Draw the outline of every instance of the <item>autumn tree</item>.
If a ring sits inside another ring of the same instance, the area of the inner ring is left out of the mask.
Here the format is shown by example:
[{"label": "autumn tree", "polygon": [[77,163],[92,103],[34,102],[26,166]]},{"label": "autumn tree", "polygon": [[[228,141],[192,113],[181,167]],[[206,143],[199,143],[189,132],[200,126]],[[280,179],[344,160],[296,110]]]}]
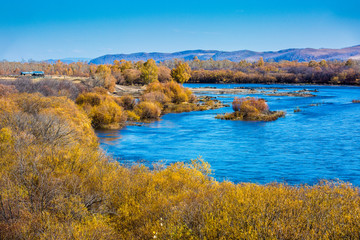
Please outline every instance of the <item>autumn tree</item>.
[{"label": "autumn tree", "polygon": [[123,71],[127,69],[132,69],[133,67],[133,65],[131,61],[121,60],[120,63],[120,67],[121,71]]},{"label": "autumn tree", "polygon": [[195,69],[200,69],[201,65],[201,62],[197,56],[195,56],[192,61],[192,68]]},{"label": "autumn tree", "polygon": [[190,79],[191,75],[191,70],[188,64],[184,62],[179,62],[176,68],[172,69],[171,71],[171,75],[174,80],[182,84]]},{"label": "autumn tree", "polygon": [[159,66],[158,79],[161,82],[167,82],[172,80],[171,75],[171,71],[168,67],[164,66]]},{"label": "autumn tree", "polygon": [[110,91],[114,91],[115,89],[115,85],[116,79],[113,77],[112,72],[110,67],[106,65],[99,65],[96,70],[94,75],[92,76],[91,83],[93,86],[94,87],[103,87],[109,90]]},{"label": "autumn tree", "polygon": [[328,67],[328,65],[326,61],[327,60],[321,60],[319,63],[320,66],[326,68]]},{"label": "autumn tree", "polygon": [[131,85],[135,83],[139,82],[141,74],[141,73],[142,72],[137,69],[125,69],[123,72],[124,80],[125,78],[125,83]]},{"label": "autumn tree", "polygon": [[150,59],[146,61],[141,68],[141,79],[145,84],[149,84],[150,83],[158,80],[158,68],[154,60],[152,59]]},{"label": "autumn tree", "polygon": [[265,63],[264,64],[264,60],[263,57],[260,57],[256,64],[258,67],[263,67]]},{"label": "autumn tree", "polygon": [[345,66],[350,67],[354,65],[355,64],[353,60],[352,59],[348,59],[345,63]]},{"label": "autumn tree", "polygon": [[318,63],[314,60],[312,60],[308,63],[308,67],[310,67],[314,68],[318,66]]}]

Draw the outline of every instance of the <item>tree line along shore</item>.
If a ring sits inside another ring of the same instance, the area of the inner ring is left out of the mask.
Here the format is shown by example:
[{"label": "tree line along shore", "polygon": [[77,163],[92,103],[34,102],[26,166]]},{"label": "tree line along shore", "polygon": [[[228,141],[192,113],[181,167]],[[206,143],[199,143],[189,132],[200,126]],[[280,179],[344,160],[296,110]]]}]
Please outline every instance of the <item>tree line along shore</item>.
[{"label": "tree line along shore", "polygon": [[[193,60],[184,62],[180,60],[168,60],[157,63],[153,60],[133,62],[124,60],[116,61],[112,64],[102,65],[89,64],[81,62],[66,64],[59,61],[52,64],[44,62],[29,62],[25,63],[0,61],[0,75],[18,75],[23,71],[44,71],[45,75],[52,76],[66,76],[79,79],[88,78],[95,79],[98,72],[108,72],[111,79],[109,79],[111,85],[117,84],[128,85],[138,84],[143,85],[157,79],[161,82],[166,82],[175,78],[181,82],[187,79],[191,83],[257,83],[272,84],[276,83],[303,84],[360,85],[360,62],[355,60],[339,61],[327,61],[323,60],[318,62],[313,60],[308,62],[287,61],[275,62],[266,62],[261,58],[255,62],[248,62],[244,60],[238,62],[234,62],[226,60],[219,61],[209,60],[199,60],[196,56]],[[183,78],[175,71],[185,71],[189,74]],[[149,78],[149,74],[155,76]]]},{"label": "tree line along shore", "polygon": [[[155,164],[151,169],[142,165],[124,166],[105,154],[100,148],[94,129],[99,128],[119,128],[128,121],[151,121],[166,113],[208,109],[216,106],[216,102],[210,99],[199,99],[188,89],[172,80],[190,79],[188,67],[176,65],[170,72],[171,80],[161,82],[154,63],[149,62],[146,67],[152,69],[143,70],[141,79],[148,81],[138,99],[129,95],[117,96],[112,93],[116,86],[111,66],[98,66],[86,82],[80,83],[65,80],[45,79],[0,80],[0,239],[214,239],[360,239],[360,189],[350,183],[322,181],[314,185],[291,186],[284,183],[272,183],[265,185],[246,183],[235,184],[227,181],[219,182],[213,178],[209,164],[199,159],[167,165]],[[241,107],[245,104],[248,110],[246,116],[252,117],[254,112],[270,113],[264,101],[250,98],[234,101],[233,110],[242,114]]]}]

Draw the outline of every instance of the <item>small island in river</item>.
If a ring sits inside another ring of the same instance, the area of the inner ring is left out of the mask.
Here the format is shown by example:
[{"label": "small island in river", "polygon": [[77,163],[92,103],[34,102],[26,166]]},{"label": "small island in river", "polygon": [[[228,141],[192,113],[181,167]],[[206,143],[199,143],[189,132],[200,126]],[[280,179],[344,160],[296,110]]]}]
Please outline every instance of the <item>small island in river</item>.
[{"label": "small island in river", "polygon": [[253,121],[273,121],[285,116],[285,111],[270,111],[268,106],[265,100],[261,98],[247,97],[239,98],[235,97],[233,102],[232,107],[234,111],[233,113],[229,113],[221,114],[217,115],[216,118],[226,120],[232,120]]}]

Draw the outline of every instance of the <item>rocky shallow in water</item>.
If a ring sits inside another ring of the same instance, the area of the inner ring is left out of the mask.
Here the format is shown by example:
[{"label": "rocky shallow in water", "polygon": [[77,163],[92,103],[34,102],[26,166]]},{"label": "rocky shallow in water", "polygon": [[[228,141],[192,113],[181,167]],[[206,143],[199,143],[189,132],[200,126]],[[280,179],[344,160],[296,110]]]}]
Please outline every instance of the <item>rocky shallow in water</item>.
[{"label": "rocky shallow in water", "polygon": [[237,94],[241,95],[260,94],[264,94],[270,96],[280,96],[301,97],[312,97],[317,96],[312,93],[317,92],[319,91],[315,89],[313,90],[304,89],[295,91],[288,91],[284,92],[278,90],[286,90],[286,89],[270,87],[268,88],[264,87],[256,88],[242,87],[228,88],[206,87],[200,87],[196,88],[191,88],[192,92],[197,93],[202,93],[207,92],[213,94]]}]

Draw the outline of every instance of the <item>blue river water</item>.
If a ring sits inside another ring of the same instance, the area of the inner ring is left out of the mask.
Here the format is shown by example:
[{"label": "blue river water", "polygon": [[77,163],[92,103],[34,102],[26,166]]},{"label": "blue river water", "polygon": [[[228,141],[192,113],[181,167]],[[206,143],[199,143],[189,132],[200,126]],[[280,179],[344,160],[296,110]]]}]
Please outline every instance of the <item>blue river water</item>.
[{"label": "blue river water", "polygon": [[[160,161],[166,164],[181,161],[187,162],[200,156],[211,165],[214,178],[220,181],[227,180],[237,183],[242,182],[250,182],[264,184],[272,182],[285,182],[289,184],[314,184],[323,179],[332,180],[342,180],[360,187],[360,104],[351,103],[352,99],[360,99],[360,88],[347,86],[280,85],[242,84],[184,84],[188,87],[200,87],[211,86],[219,88],[249,87],[254,88],[279,88],[279,91],[292,91],[304,89],[317,90],[314,97],[269,96],[260,94],[252,95],[219,95],[207,93],[201,95],[217,96],[219,100],[230,104],[235,96],[252,96],[265,98],[271,110],[283,110],[287,112],[286,117],[272,122],[256,122],[230,121],[214,119],[218,113],[232,112],[231,106],[214,110],[175,114],[166,114],[158,121],[142,126],[128,126],[122,130],[97,132],[102,148],[120,162],[140,162],[149,166]],[[298,106],[302,112],[293,112]]]}]

